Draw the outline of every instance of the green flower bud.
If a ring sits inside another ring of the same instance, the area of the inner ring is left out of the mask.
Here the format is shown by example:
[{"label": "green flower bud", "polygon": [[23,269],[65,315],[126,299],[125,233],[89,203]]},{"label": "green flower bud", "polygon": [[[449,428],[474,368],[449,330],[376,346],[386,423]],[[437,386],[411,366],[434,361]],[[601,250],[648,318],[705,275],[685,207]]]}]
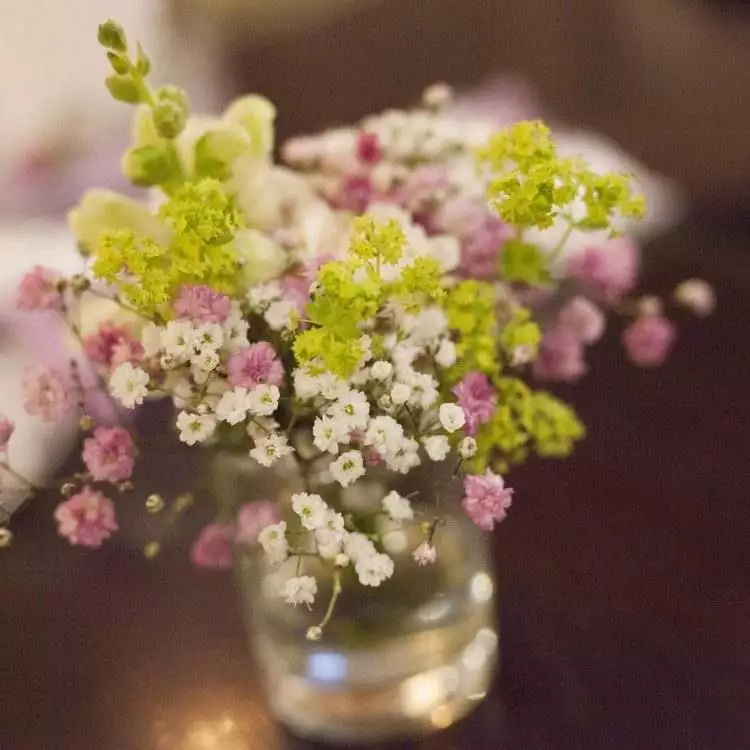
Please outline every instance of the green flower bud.
[{"label": "green flower bud", "polygon": [[249,95],[233,101],[224,114],[223,119],[228,122],[241,125],[249,135],[251,139],[252,155],[258,157],[269,157],[273,149],[274,143],[274,123],[276,112],[275,107],[266,98],[256,95]]},{"label": "green flower bud", "polygon": [[122,169],[124,174],[133,184],[146,187],[165,184],[178,175],[178,166],[172,152],[163,147],[146,145],[129,149],[125,154],[122,161]]},{"label": "green flower bud", "polygon": [[156,91],[156,104],[153,109],[153,118],[156,129],[160,136],[170,139],[177,137],[184,129],[190,113],[189,101],[183,90],[172,86],[166,86]]},{"label": "green flower bud", "polygon": [[150,73],[151,69],[151,62],[140,43],[138,43],[137,47],[136,70],[144,77]]},{"label": "green flower bud", "polygon": [[142,93],[140,88],[130,76],[126,75],[114,75],[108,77],[105,82],[107,87],[114,99],[128,103],[139,103],[142,99]]},{"label": "green flower bud", "polygon": [[127,57],[121,55],[114,52],[107,52],[107,58],[114,71],[119,74],[126,74],[130,72],[130,63]]},{"label": "green flower bud", "polygon": [[118,52],[124,52],[127,48],[126,36],[122,27],[111,19],[98,26],[98,41],[104,48]]}]

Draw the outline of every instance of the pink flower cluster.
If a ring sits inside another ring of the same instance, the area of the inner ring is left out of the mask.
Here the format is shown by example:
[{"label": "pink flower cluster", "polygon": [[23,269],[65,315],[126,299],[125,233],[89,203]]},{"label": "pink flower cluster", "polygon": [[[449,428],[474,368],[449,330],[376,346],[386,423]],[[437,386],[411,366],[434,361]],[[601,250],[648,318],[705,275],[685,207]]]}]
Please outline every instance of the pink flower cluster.
[{"label": "pink flower cluster", "polygon": [[173,308],[178,318],[190,320],[196,323],[223,323],[231,313],[231,302],[229,298],[204,285],[185,285],[180,288],[178,296],[174,303]]},{"label": "pink flower cluster", "polygon": [[491,531],[496,523],[503,521],[512,502],[513,490],[506,487],[502,477],[487,469],[484,475],[469,475],[465,477],[464,482],[465,497],[462,503],[464,508],[474,523],[484,530]]},{"label": "pink flower cluster", "polygon": [[570,257],[567,264],[567,276],[581,283],[585,290],[593,296],[605,302],[613,302],[633,290],[637,280],[639,257],[638,249],[632,239],[624,237],[609,240],[597,246],[586,248]]},{"label": "pink flower cluster", "polygon": [[23,377],[22,383],[23,387],[24,407],[29,414],[40,417],[46,421],[58,421],[72,405],[72,395],[70,387],[65,377],[59,370],[41,365],[37,365],[27,369]]},{"label": "pink flower cluster", "polygon": [[131,477],[134,465],[135,448],[130,433],[122,427],[97,427],[94,431],[92,436],[84,441],[82,456],[85,465],[94,480],[115,483],[123,482]]},{"label": "pink flower cluster", "polygon": [[469,372],[458,385],[453,388],[453,392],[466,416],[466,423],[465,430],[468,435],[472,436],[476,434],[478,426],[491,420],[497,405],[497,394],[487,376],[481,372]]},{"label": "pink flower cluster", "polygon": [[236,351],[230,358],[228,362],[228,379],[231,386],[251,389],[260,384],[264,384],[280,386],[283,382],[284,368],[273,347],[267,341],[261,341]]},{"label": "pink flower cluster", "polygon": [[100,547],[103,541],[109,538],[113,532],[119,530],[112,501],[99,492],[87,486],[79,492],[57,506],[54,516],[58,524],[58,533],[72,544],[92,548]]},{"label": "pink flower cluster", "polygon": [[50,269],[38,265],[22,277],[18,288],[17,305],[19,309],[31,311],[62,310],[63,298],[57,285],[60,278],[58,273]]},{"label": "pink flower cluster", "polygon": [[672,323],[661,315],[640,315],[623,333],[623,343],[629,358],[634,364],[646,367],[653,367],[661,365],[668,355],[674,343],[676,336],[676,331]]},{"label": "pink flower cluster", "polygon": [[142,345],[136,340],[127,326],[106,322],[101,324],[96,332],[86,337],[83,342],[84,353],[91,362],[109,368],[128,362],[135,364],[142,361],[144,353]]}]

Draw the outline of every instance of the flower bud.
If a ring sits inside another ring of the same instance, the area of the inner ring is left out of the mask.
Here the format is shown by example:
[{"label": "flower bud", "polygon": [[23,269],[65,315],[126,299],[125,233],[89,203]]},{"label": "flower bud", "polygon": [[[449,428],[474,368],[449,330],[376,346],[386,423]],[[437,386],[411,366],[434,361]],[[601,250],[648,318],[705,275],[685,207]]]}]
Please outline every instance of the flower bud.
[{"label": "flower bud", "polygon": [[130,75],[123,75],[119,74],[110,76],[104,81],[110,93],[114,99],[127,103],[137,103],[141,101],[142,97],[142,93],[140,88]]},{"label": "flower bud", "polygon": [[176,175],[177,166],[171,153],[165,148],[147,145],[129,149],[123,157],[122,164],[123,173],[133,184],[145,187],[149,187],[166,183]]},{"label": "flower bud", "polygon": [[98,26],[98,41],[104,48],[118,52],[124,52],[127,48],[126,36],[122,27],[111,19]]},{"label": "flower bud", "polygon": [[124,75],[130,73],[130,64],[127,58],[114,52],[107,52],[107,58],[113,70],[118,74]]},{"label": "flower bud", "polygon": [[159,542],[155,541],[146,544],[143,551],[145,558],[151,560],[157,557],[161,550],[161,546]]},{"label": "flower bud", "polygon": [[8,548],[12,544],[13,536],[12,532],[8,528],[4,527],[0,527],[0,549],[4,549]]},{"label": "flower bud", "polygon": [[161,512],[164,508],[165,503],[161,495],[157,494],[152,494],[148,496],[145,504],[147,512],[154,514]]},{"label": "flower bud", "polygon": [[172,139],[178,136],[184,129],[190,114],[189,102],[185,93],[182,89],[172,86],[166,86],[156,91],[156,104],[153,109],[153,120],[158,133],[164,138]]}]

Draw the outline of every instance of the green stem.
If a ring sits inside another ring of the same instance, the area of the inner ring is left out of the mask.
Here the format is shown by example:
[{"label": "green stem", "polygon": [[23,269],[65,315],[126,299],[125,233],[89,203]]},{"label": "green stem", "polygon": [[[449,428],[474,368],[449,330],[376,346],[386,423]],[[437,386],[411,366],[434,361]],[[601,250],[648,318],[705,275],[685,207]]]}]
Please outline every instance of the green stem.
[{"label": "green stem", "polygon": [[341,578],[341,571],[337,569],[333,574],[333,588],[326,612],[323,619],[317,627],[322,631],[327,625],[331,619],[338,599],[342,591]]},{"label": "green stem", "polygon": [[568,226],[555,247],[553,249],[548,258],[550,264],[554,263],[558,258],[562,252],[574,229],[574,224],[569,220]]},{"label": "green stem", "polygon": [[0,469],[25,485],[30,489],[34,491],[41,491],[43,488],[35,484],[19,472],[14,469],[5,461],[0,461]]}]

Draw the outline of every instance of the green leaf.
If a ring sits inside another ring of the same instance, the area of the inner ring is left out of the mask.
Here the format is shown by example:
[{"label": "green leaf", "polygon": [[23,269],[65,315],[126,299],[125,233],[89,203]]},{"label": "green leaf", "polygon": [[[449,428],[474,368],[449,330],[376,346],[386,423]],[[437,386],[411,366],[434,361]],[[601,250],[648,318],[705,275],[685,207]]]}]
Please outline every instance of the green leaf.
[{"label": "green leaf", "polygon": [[106,85],[114,99],[128,103],[138,103],[142,101],[142,96],[141,89],[131,77],[127,75],[113,75],[106,78]]}]

